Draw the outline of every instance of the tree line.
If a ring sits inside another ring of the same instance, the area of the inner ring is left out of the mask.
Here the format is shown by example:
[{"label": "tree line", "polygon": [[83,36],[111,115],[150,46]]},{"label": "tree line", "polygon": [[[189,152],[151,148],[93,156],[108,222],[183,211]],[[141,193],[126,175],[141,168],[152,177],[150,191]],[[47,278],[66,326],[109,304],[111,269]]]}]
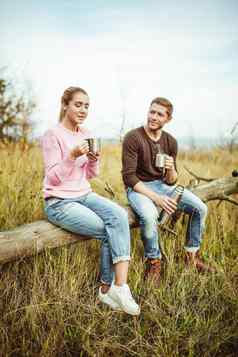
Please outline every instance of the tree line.
[{"label": "tree line", "polygon": [[[31,93],[27,93],[27,95],[16,89],[16,83],[6,77],[3,69],[0,69],[0,141],[17,141],[20,139],[26,142],[28,142],[31,136],[33,128],[33,124],[31,117],[36,107],[36,103]],[[238,121],[233,125],[227,136],[220,139],[220,147],[227,148],[231,154],[238,147]],[[122,141],[126,119],[126,114],[125,109],[123,106],[122,121],[119,136],[120,141]],[[190,145],[192,149],[196,148],[191,135],[191,141]]]},{"label": "tree line", "polygon": [[33,124],[31,120],[31,116],[36,106],[34,99],[29,95],[26,96],[22,91],[16,89],[16,84],[11,80],[6,78],[2,70],[0,76],[0,141],[17,141],[21,139],[28,141],[31,135]]}]

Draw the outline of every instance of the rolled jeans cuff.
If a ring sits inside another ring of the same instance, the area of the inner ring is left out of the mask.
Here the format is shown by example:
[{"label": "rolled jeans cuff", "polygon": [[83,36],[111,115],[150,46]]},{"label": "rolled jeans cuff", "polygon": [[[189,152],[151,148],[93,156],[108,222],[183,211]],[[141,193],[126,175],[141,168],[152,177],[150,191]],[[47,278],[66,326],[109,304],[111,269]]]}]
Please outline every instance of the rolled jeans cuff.
[{"label": "rolled jeans cuff", "polygon": [[150,255],[152,254],[148,254],[144,257],[145,261],[152,260],[154,259],[155,261],[156,259],[161,260],[162,258],[162,256],[160,252],[158,255],[157,253],[155,257],[153,253],[153,256]]},{"label": "rolled jeans cuff", "polygon": [[185,247],[187,246],[184,247],[186,251],[191,253],[195,253],[201,248],[199,247]]},{"label": "rolled jeans cuff", "polygon": [[115,264],[122,261],[130,261],[131,259],[131,257],[129,256],[119,256],[121,257],[117,257],[113,258],[113,264]]}]

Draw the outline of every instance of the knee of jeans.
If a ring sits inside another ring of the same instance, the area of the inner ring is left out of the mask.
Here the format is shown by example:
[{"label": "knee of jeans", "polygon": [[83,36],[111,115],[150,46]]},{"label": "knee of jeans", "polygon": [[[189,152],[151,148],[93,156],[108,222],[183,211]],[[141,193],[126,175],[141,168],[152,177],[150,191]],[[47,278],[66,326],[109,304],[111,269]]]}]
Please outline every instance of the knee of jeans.
[{"label": "knee of jeans", "polygon": [[201,201],[198,208],[201,218],[206,218],[208,212],[208,208],[206,204],[202,201]]},{"label": "knee of jeans", "polygon": [[155,210],[151,210],[149,211],[144,211],[142,216],[141,217],[141,223],[142,223],[147,226],[152,226],[156,225],[157,227],[158,219],[158,212]]},{"label": "knee of jeans", "polygon": [[129,224],[128,221],[128,215],[127,211],[123,208],[119,206],[111,212],[110,221],[112,223],[114,222],[116,224]]}]

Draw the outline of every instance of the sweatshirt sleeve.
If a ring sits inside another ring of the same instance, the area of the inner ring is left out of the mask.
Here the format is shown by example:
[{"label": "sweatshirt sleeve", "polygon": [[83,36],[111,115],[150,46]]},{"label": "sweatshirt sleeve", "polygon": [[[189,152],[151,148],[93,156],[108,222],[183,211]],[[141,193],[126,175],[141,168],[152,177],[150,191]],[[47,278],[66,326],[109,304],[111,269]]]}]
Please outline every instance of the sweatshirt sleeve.
[{"label": "sweatshirt sleeve", "polygon": [[96,162],[88,160],[86,168],[86,177],[87,179],[91,179],[99,175],[99,160],[96,161]]},{"label": "sweatshirt sleeve", "polygon": [[170,151],[170,156],[172,156],[174,160],[175,169],[177,172],[177,162],[176,162],[178,150],[178,145],[177,140],[173,138],[172,142],[171,140]]},{"label": "sweatshirt sleeve", "polygon": [[122,175],[124,183],[127,187],[132,187],[132,188],[141,180],[137,177],[136,173],[138,160],[138,151],[139,149],[138,140],[136,136],[132,134],[128,133],[125,137],[122,148]]},{"label": "sweatshirt sleeve", "polygon": [[62,154],[59,142],[54,134],[48,131],[43,137],[41,141],[44,163],[45,170],[45,174],[49,180],[52,185],[59,185],[66,179],[70,176],[74,168],[75,161],[70,159],[71,158],[62,159]]}]

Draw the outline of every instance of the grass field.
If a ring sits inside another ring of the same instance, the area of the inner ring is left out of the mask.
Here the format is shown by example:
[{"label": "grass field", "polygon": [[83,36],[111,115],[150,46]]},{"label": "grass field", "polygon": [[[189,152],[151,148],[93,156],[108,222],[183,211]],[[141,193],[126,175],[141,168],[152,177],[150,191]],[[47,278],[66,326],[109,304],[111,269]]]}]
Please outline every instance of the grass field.
[{"label": "grass field", "polygon": [[[0,269],[0,356],[138,356],[222,356],[237,356],[238,346],[238,208],[224,201],[217,208],[217,202],[208,203],[209,210],[202,251],[204,258],[217,268],[217,273],[213,275],[198,275],[192,270],[185,270],[183,260],[183,247],[186,220],[180,220],[177,225],[178,239],[164,238],[164,248],[169,260],[163,267],[161,289],[156,289],[143,283],[142,246],[137,229],[132,231],[132,261],[129,274],[129,282],[134,295],[141,306],[142,314],[136,319],[125,314],[114,312],[98,303],[96,278],[98,273],[99,243],[95,241],[88,241],[64,248],[46,252],[37,256],[4,265]],[[41,154],[38,147],[19,146],[0,144],[0,231],[7,230],[22,224],[43,218],[41,189],[43,170]],[[181,153],[178,160],[178,166],[180,174],[179,182],[187,185],[191,177],[184,169],[184,164],[203,177],[221,177],[230,176],[232,170],[238,167],[238,151],[231,155],[226,150],[214,149],[213,151]],[[103,148],[101,173],[100,178],[91,181],[95,191],[110,198],[104,189],[105,181],[111,185],[115,194],[115,200],[123,205],[127,203],[121,179],[120,146],[108,146]]]}]

